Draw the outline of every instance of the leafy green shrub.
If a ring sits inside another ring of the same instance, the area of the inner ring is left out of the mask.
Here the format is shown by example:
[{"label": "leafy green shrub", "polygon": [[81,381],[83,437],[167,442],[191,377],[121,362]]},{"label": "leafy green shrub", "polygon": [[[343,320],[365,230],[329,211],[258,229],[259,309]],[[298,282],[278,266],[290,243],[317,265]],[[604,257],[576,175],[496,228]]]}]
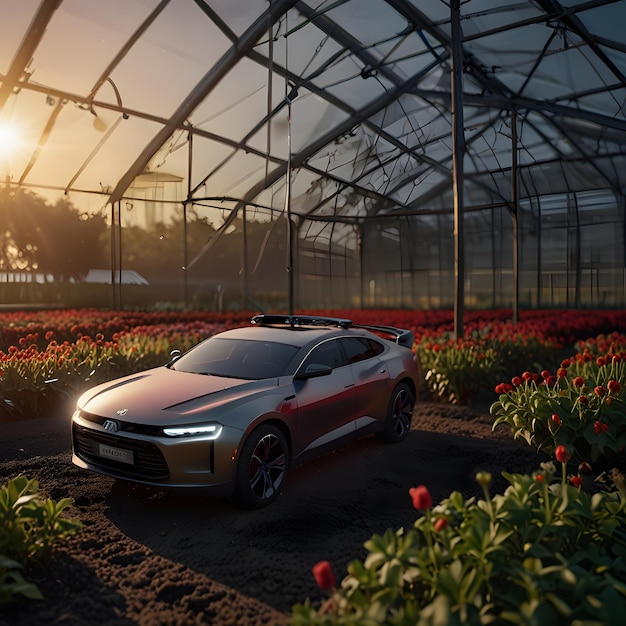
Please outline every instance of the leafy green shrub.
[{"label": "leafy green shrub", "polygon": [[426,335],[416,344],[415,351],[420,361],[426,385],[433,396],[452,404],[469,404],[477,391],[492,388],[494,381],[515,371],[520,363],[528,362],[539,364],[552,362],[561,348],[560,343],[551,338],[546,338],[526,332],[515,331],[512,325],[495,328],[489,324],[485,324],[479,329],[472,331],[467,338],[459,340],[454,338],[447,332],[435,337]]},{"label": "leafy green shrub", "polygon": [[500,397],[489,409],[494,418],[494,428],[501,424],[508,424],[515,438],[521,438],[531,445],[552,455],[558,445],[564,445],[579,462],[596,463],[608,457],[612,462],[626,444],[626,353],[620,350],[626,343],[626,337],[614,334],[610,342],[603,336],[579,343],[579,352],[571,358],[564,359],[555,374],[545,370],[539,374],[526,371],[520,376],[513,377],[510,383],[501,383],[495,388]]},{"label": "leafy green shrub", "polygon": [[[434,508],[424,485],[411,490],[414,506],[424,512],[411,528],[375,535],[364,544],[368,554],[364,561],[353,561],[339,588],[332,588],[330,597],[317,609],[309,602],[295,606],[290,620],[293,626],[316,625],[394,625],[411,626],[501,624],[533,624],[539,626],[557,624],[621,624],[626,593],[626,492],[623,474],[614,474],[614,487],[594,494],[581,489],[581,476],[567,478],[565,462],[560,480],[554,480],[555,466],[550,461],[532,476],[503,473],[509,484],[503,495],[489,496],[490,474],[481,472],[476,476],[484,491],[484,499],[466,498],[456,491]],[[334,579],[324,561],[313,572],[321,588],[328,588]],[[560,458],[570,459],[562,448]]]},{"label": "leafy green shrub", "polygon": [[71,506],[71,501],[66,498],[58,501],[40,498],[38,481],[19,475],[0,488],[0,605],[9,601],[18,594],[33,598],[41,597],[37,587],[23,578],[22,572],[29,565],[49,555],[55,543],[72,535],[81,528],[81,522],[63,517],[64,511]]}]

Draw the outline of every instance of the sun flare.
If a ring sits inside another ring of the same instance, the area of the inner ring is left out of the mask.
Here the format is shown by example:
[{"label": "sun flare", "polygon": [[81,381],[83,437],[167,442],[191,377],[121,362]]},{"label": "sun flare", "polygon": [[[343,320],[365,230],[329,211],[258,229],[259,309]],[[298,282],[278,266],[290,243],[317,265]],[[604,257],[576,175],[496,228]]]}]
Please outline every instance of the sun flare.
[{"label": "sun flare", "polygon": [[20,144],[20,137],[16,127],[5,122],[0,122],[0,155],[9,156],[13,154]]}]

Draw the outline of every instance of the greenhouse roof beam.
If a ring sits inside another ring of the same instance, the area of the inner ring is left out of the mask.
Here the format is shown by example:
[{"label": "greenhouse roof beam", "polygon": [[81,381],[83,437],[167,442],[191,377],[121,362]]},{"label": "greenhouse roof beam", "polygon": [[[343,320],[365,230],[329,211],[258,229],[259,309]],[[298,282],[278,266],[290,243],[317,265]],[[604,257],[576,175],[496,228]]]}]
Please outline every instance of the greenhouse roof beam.
[{"label": "greenhouse roof beam", "polygon": [[27,71],[33,55],[43,36],[46,28],[52,17],[62,0],[42,0],[13,58],[7,73],[3,78],[0,87],[0,111],[2,111],[9,97],[14,90],[19,89],[21,83],[28,82],[30,76]]},{"label": "greenhouse roof beam", "polygon": [[166,125],[161,128],[139,155],[135,161],[118,182],[108,201],[113,204],[121,200],[123,194],[134,180],[145,168],[150,160],[169,138],[174,130],[179,127],[220,81],[235,65],[257,42],[270,25],[275,23],[287,10],[296,4],[298,0],[274,0],[263,14],[256,19],[234,45],[230,47],[222,57],[216,62],[195,87],[183,100]]}]

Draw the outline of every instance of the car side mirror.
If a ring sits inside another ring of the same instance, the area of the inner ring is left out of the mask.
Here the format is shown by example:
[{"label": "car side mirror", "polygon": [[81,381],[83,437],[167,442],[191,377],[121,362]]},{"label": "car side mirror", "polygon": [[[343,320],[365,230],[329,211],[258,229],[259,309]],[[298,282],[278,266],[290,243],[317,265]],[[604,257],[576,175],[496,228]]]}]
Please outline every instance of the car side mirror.
[{"label": "car side mirror", "polygon": [[332,369],[330,366],[321,364],[311,363],[304,369],[299,371],[296,376],[297,379],[302,380],[324,376],[330,375]]}]

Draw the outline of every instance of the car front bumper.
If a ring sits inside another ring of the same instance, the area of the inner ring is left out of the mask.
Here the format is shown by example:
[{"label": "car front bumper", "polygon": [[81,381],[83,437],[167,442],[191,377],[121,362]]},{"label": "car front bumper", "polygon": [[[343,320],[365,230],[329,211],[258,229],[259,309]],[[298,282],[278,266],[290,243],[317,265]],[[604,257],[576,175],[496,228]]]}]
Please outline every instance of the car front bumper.
[{"label": "car front bumper", "polygon": [[235,457],[243,432],[231,427],[224,427],[217,440],[201,436],[171,437],[128,430],[122,430],[116,433],[107,432],[97,420],[87,420],[78,412],[72,419],[72,443],[73,449],[72,462],[80,467],[113,477],[157,486],[180,487],[215,487],[225,491],[229,490],[234,478]]}]

